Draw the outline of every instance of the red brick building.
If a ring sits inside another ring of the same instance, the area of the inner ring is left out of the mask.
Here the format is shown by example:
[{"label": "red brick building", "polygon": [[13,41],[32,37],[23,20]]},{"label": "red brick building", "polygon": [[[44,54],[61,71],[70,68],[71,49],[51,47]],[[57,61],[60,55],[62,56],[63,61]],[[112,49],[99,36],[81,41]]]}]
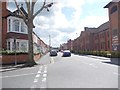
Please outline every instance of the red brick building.
[{"label": "red brick building", "polygon": [[109,27],[109,22],[107,22],[101,25],[97,28],[93,28],[87,27],[84,28],[84,31],[82,31],[79,37],[73,40],[73,50],[74,52],[85,51],[109,51],[110,49],[110,42]]},{"label": "red brick building", "polygon": [[73,51],[73,39],[72,41],[71,39],[67,41],[67,49],[70,49],[68,50]]},{"label": "red brick building", "polygon": [[113,1],[107,4],[104,8],[108,8],[109,12],[109,21],[104,23],[98,27],[96,28],[86,27],[85,26],[84,31],[81,32],[80,36],[73,40],[73,50],[74,52],[85,51],[120,51],[120,0],[113,0]]},{"label": "red brick building", "polygon": [[120,1],[115,1],[113,0],[113,1],[107,4],[104,8],[108,8],[109,14],[110,28],[111,43],[110,41],[111,44],[111,48],[114,52],[115,51],[119,50],[120,52]]},{"label": "red brick building", "polygon": [[77,38],[73,40],[73,52],[78,53],[80,49],[80,43],[79,39],[80,39],[78,36]]},{"label": "red brick building", "polygon": [[0,52],[2,48],[1,42],[2,44],[2,26],[1,28],[2,24],[2,2],[0,0]]},{"label": "red brick building", "polygon": [[16,42],[17,51],[21,51],[28,52],[28,36],[27,27],[22,18],[22,16],[21,16],[19,11],[17,10],[13,12],[9,11],[6,7],[7,7],[6,4],[6,2],[3,2],[2,7],[2,12],[5,12],[3,13],[2,14],[2,49],[5,50],[14,51],[15,47],[15,40]]},{"label": "red brick building", "polygon": [[94,37],[93,42],[93,50],[98,51],[110,51],[110,41],[109,28],[110,27],[109,22],[107,22],[99,26],[95,32],[92,34],[94,34],[93,39]]},{"label": "red brick building", "polygon": [[[18,10],[16,10],[13,12],[9,11],[7,8],[7,2],[2,2],[2,31],[1,29],[2,33],[2,50],[9,52],[23,52],[27,54],[23,54],[17,55],[16,56],[17,63],[22,63],[27,61],[28,59],[28,31],[27,25],[24,23],[23,18],[21,14]],[[38,58],[38,54],[35,53],[37,53],[42,54],[39,52],[45,52],[43,53],[44,55],[46,51],[47,53],[48,48],[46,44],[34,33],[33,34],[33,39],[34,47],[34,51],[35,55],[34,56],[34,60],[37,60]],[[3,53],[2,58],[2,64],[14,63],[15,61],[15,55],[4,55]],[[20,8],[22,12],[26,15],[27,15],[27,14],[22,6]],[[40,55],[39,56],[40,58]]]}]

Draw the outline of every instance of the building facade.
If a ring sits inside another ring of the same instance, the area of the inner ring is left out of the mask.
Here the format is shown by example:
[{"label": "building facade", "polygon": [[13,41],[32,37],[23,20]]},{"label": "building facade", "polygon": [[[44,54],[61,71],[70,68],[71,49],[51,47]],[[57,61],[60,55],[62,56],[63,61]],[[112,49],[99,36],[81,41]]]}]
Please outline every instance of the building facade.
[{"label": "building facade", "polygon": [[[111,50],[110,43],[111,45],[110,40],[110,23],[109,21],[105,23],[104,23],[98,27],[97,28],[85,27],[83,32],[82,30],[80,36],[73,40],[72,42],[73,52],[78,53],[81,51],[109,51]],[[70,49],[70,41],[69,41],[65,44],[67,44],[67,48]]]},{"label": "building facade", "polygon": [[[3,13],[2,14],[2,36],[1,34],[2,38],[2,50],[5,51],[10,52],[8,53],[14,52],[19,53],[23,53],[25,54],[16,55],[17,64],[18,63],[26,62],[28,59],[28,50],[29,52],[28,48],[29,44],[28,37],[28,29],[26,24],[24,23],[22,15],[19,10],[15,10],[14,12],[9,11],[7,8],[7,2],[2,2],[2,12],[5,12]],[[33,32],[33,41],[34,49],[33,47],[34,53],[34,60],[36,60],[40,58],[41,56],[41,52],[46,52],[47,52],[48,48],[46,44]],[[4,54],[3,56],[2,54],[2,64],[14,63],[15,61],[15,55],[8,55]],[[26,15],[26,13],[23,7],[21,6],[20,8],[24,15]],[[46,53],[42,53],[44,54]]]},{"label": "building facade", "polygon": [[67,41],[67,49],[70,49],[68,50],[73,51],[73,39],[72,41],[71,39]]},{"label": "building facade", "polygon": [[22,18],[22,17],[17,10],[13,12],[9,11],[6,7],[7,7],[6,5],[6,1],[5,3],[4,1],[2,5],[4,6],[2,8],[4,13],[3,14],[2,21],[3,25],[2,30],[2,48],[3,50],[7,50],[11,52],[15,50],[16,49],[17,51],[24,52],[28,52],[28,36],[27,27]]},{"label": "building facade", "polygon": [[110,27],[109,21],[99,26],[95,32],[93,34],[93,50],[98,51],[110,51],[111,47],[110,49],[110,38],[109,25]]},{"label": "building facade", "polygon": [[108,8],[109,14],[110,28],[111,43],[111,49],[114,51],[118,51],[119,50],[120,52],[120,1],[113,1],[109,3],[103,8]]}]

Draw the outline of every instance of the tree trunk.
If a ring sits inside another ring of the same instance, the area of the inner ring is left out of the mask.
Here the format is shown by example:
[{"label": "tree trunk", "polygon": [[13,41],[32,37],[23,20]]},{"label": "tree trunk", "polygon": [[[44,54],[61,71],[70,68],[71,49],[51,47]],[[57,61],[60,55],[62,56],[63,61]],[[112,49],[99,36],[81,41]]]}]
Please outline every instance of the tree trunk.
[{"label": "tree trunk", "polygon": [[33,31],[33,26],[30,21],[29,23],[28,21],[28,26],[27,24],[28,28],[28,38],[29,50],[28,51],[29,55],[29,59],[27,63],[28,66],[31,66],[36,65],[36,61],[35,63],[34,58],[33,45],[33,39],[32,35]]}]

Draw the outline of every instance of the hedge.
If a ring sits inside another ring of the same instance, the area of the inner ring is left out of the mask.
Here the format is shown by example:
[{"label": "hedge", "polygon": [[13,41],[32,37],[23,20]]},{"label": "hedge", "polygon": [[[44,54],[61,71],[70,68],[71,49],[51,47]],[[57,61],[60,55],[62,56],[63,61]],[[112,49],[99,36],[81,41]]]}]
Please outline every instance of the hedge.
[{"label": "hedge", "polygon": [[[15,52],[5,51],[0,51],[0,54],[5,55],[15,55]],[[16,52],[16,55],[23,54],[28,54],[28,52]]]},{"label": "hedge", "polygon": [[116,51],[80,51],[79,54],[90,55],[100,56],[107,57],[116,58],[120,58],[120,52]]}]

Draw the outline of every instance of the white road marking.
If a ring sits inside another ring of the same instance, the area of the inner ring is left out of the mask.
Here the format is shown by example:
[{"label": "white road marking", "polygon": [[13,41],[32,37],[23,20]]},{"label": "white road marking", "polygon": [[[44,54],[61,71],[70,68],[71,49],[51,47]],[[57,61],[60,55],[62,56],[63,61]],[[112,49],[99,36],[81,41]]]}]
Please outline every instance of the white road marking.
[{"label": "white road marking", "polygon": [[35,85],[33,85],[30,90],[35,90],[33,89],[37,86]]},{"label": "white road marking", "polygon": [[95,68],[99,68],[97,66],[91,63],[87,63],[83,61],[81,62],[88,65],[89,65]]},{"label": "white road marking", "polygon": [[34,79],[34,83],[38,82],[38,79]]},{"label": "white road marking", "polygon": [[45,65],[40,67],[38,73],[37,71],[37,75],[36,75],[34,80],[33,83],[34,83],[32,87],[31,86],[31,90],[32,88],[36,88],[35,84],[36,86],[36,83],[39,83],[39,77],[42,76],[42,78],[41,83],[42,81],[41,86],[38,87],[42,88],[46,88],[45,84],[46,86],[47,74],[47,65]]},{"label": "white road marking", "polygon": [[43,74],[43,77],[47,77],[47,74]]},{"label": "white road marking", "polygon": [[12,68],[8,69],[1,69],[0,72],[12,70],[17,69],[15,68]]},{"label": "white road marking", "polygon": [[47,71],[47,67],[45,67],[44,70]]},{"label": "white road marking", "polygon": [[115,72],[112,74],[118,75],[116,76],[120,76],[120,74],[119,74]]},{"label": "white road marking", "polygon": [[95,68],[97,68],[97,66],[93,64],[88,64],[91,66]]},{"label": "white road marking", "polygon": [[39,69],[39,71],[41,71],[43,67],[42,65]]},{"label": "white road marking", "polygon": [[42,82],[46,82],[46,78],[44,78],[43,77]]},{"label": "white road marking", "polygon": [[44,73],[47,73],[47,71],[44,71]]},{"label": "white road marking", "polygon": [[40,74],[37,74],[36,76],[37,78],[40,77]]},{"label": "white road marking", "polygon": [[28,74],[21,74],[17,75],[7,76],[0,77],[0,78],[4,78],[17,77],[22,76],[33,75],[37,73],[30,73]]},{"label": "white road marking", "polygon": [[82,63],[87,64],[88,64],[88,63],[81,61]]},{"label": "white road marking", "polygon": [[36,72],[39,73],[41,73],[41,71]]},{"label": "white road marking", "polygon": [[46,88],[42,86],[42,87],[39,88]]},{"label": "white road marking", "polygon": [[50,62],[52,64],[54,64],[54,58],[52,56]]}]

